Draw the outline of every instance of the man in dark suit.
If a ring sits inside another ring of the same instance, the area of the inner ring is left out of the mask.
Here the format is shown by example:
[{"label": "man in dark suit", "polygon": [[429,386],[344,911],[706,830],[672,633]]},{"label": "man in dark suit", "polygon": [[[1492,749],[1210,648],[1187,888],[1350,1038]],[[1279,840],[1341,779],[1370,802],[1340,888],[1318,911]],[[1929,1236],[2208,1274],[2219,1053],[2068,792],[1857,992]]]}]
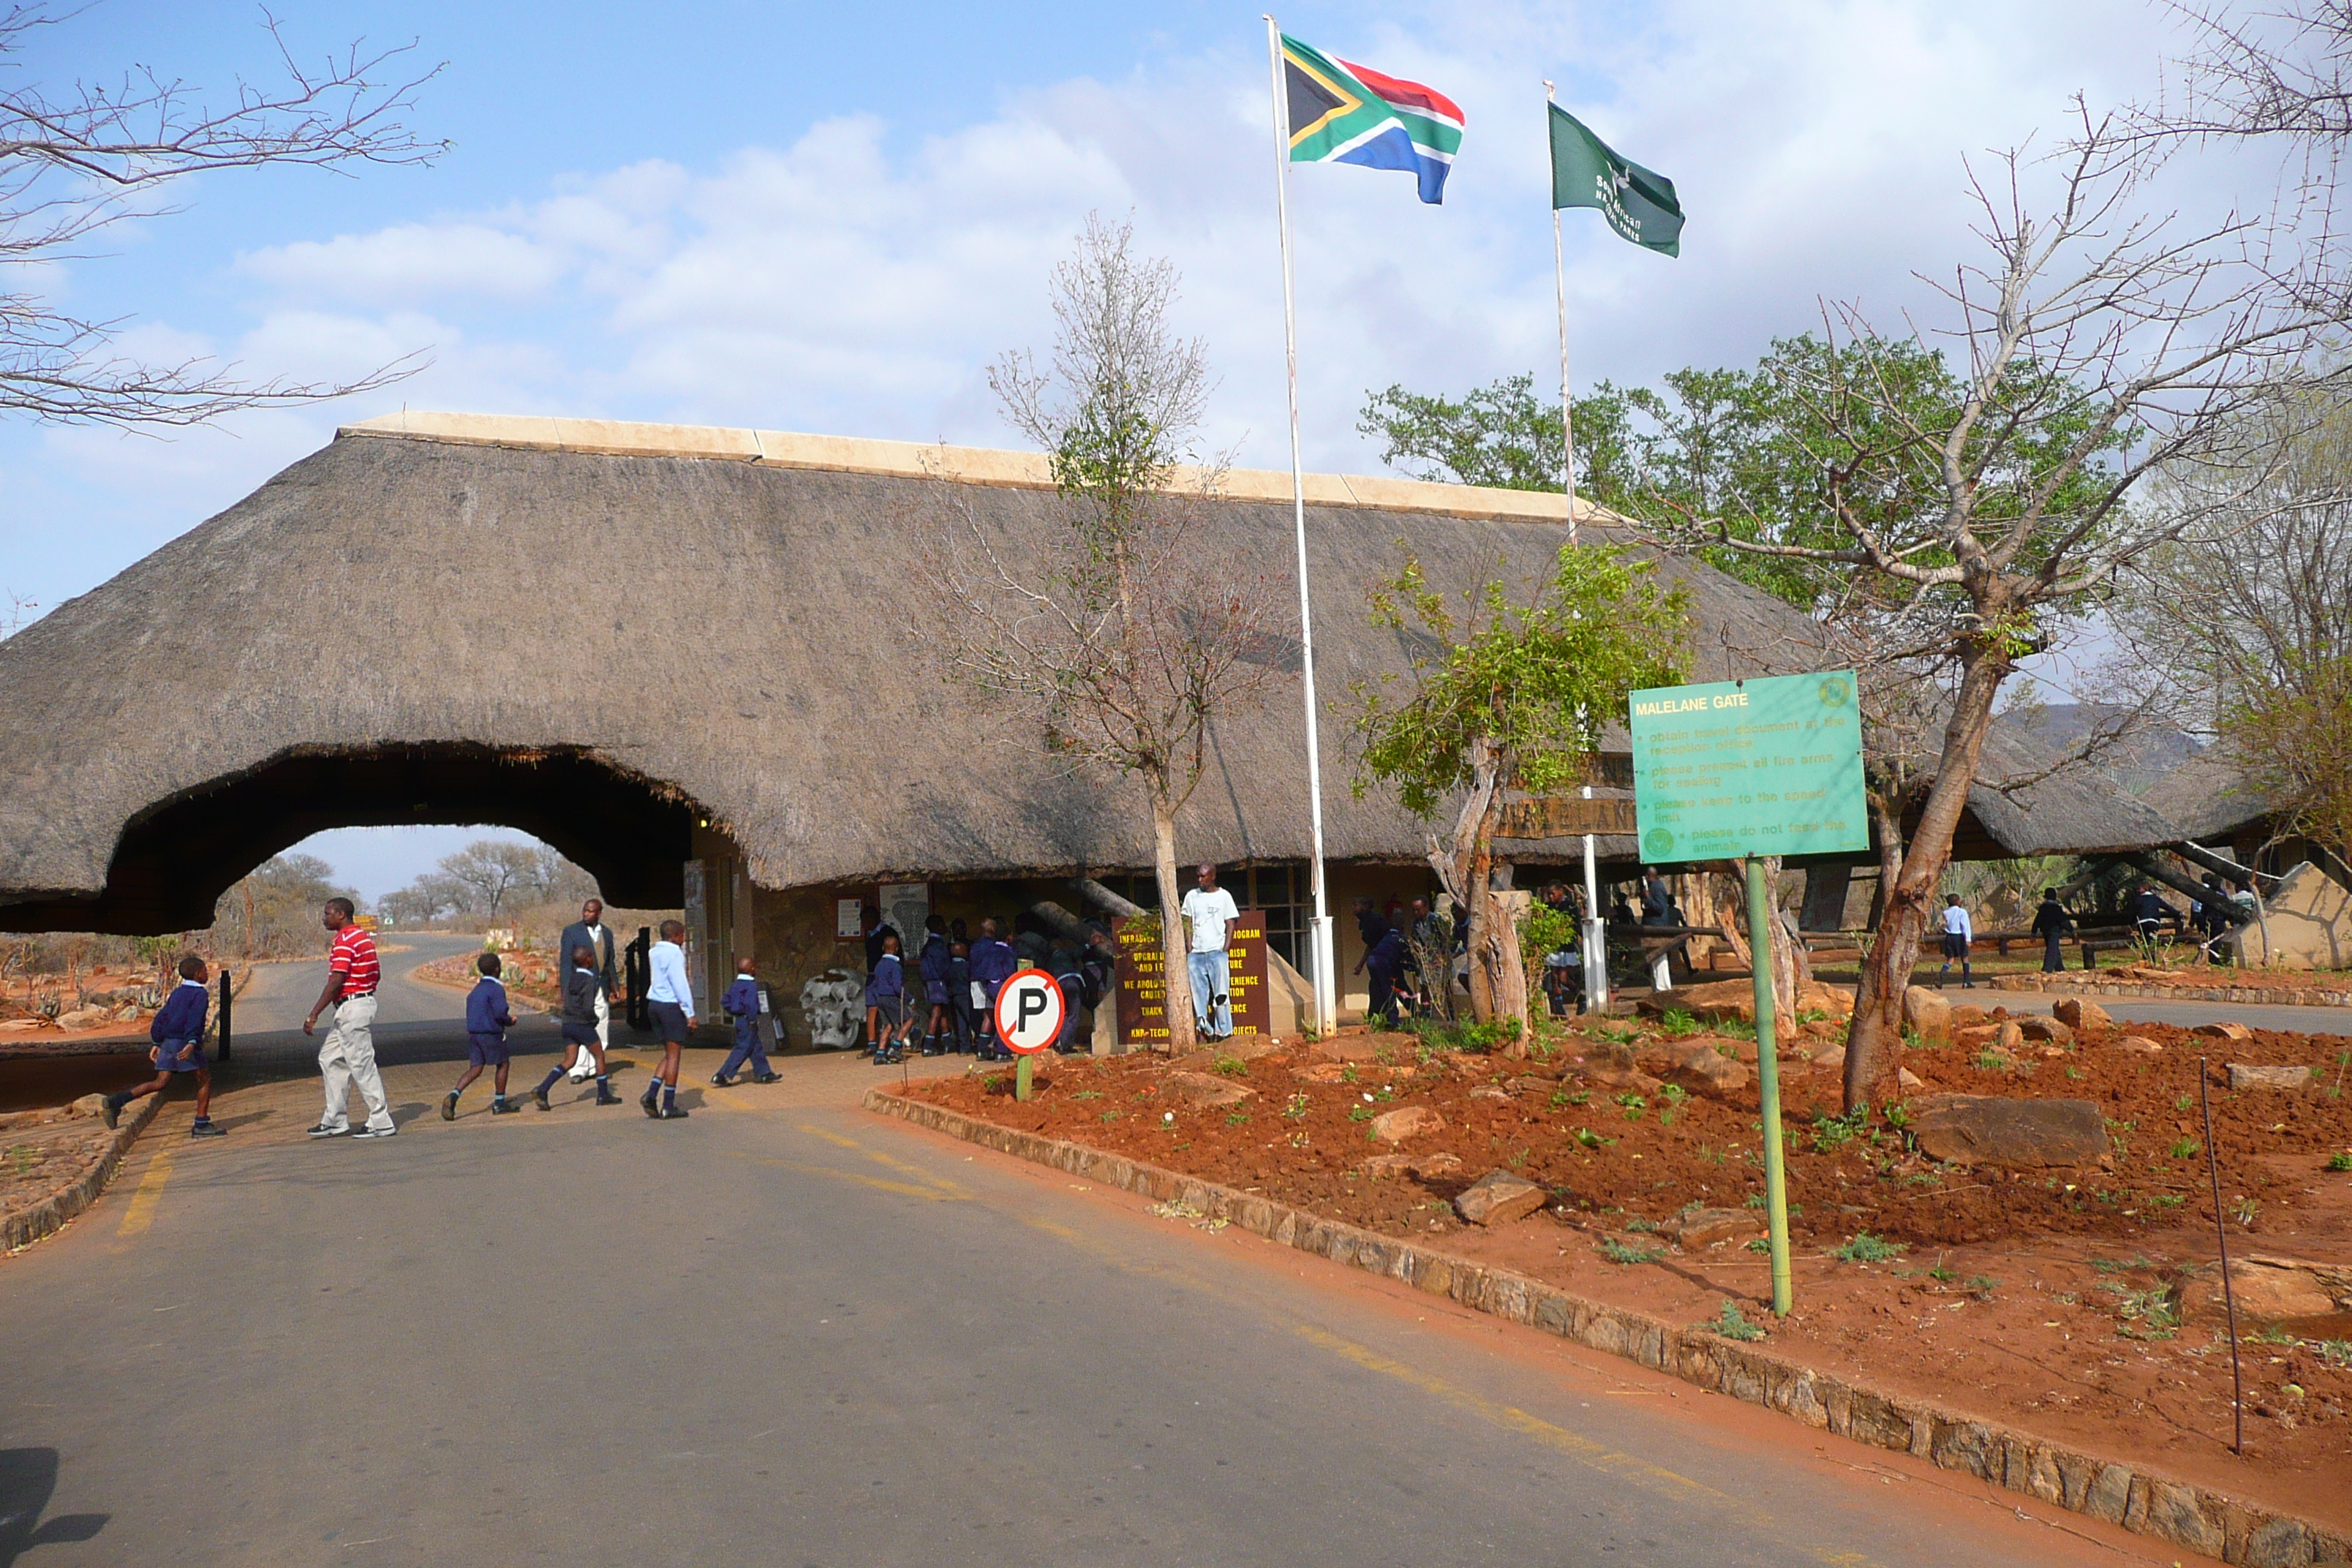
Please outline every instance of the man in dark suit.
[{"label": "man in dark suit", "polygon": [[[581,947],[588,947],[596,955],[594,968],[599,980],[595,1008],[600,1049],[610,1050],[611,1002],[620,990],[616,941],[611,929],[601,922],[603,905],[600,899],[592,897],[583,903],[581,920],[566,927],[562,933],[557,952],[567,956]],[[568,960],[562,967],[566,973],[569,970]],[[580,1065],[587,1065],[584,1053]]]}]

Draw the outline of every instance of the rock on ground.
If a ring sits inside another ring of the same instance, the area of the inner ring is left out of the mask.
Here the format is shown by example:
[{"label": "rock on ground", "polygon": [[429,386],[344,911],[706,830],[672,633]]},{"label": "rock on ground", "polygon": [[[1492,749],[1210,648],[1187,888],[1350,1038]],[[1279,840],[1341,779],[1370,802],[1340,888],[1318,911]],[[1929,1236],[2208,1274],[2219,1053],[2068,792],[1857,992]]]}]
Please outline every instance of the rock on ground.
[{"label": "rock on ground", "polygon": [[1700,1209],[1686,1211],[1676,1220],[1669,1222],[1661,1231],[1673,1236],[1677,1244],[1688,1251],[1720,1242],[1764,1233],[1767,1224],[1762,1210],[1742,1209]]},{"label": "rock on ground", "polygon": [[2110,1016],[2095,1003],[2085,999],[2070,997],[2058,1000],[2053,1005],[2053,1012],[2056,1018],[2078,1032],[2104,1032],[2113,1029],[2113,1021]]},{"label": "rock on ground", "polygon": [[1255,1091],[1230,1079],[1205,1073],[1184,1071],[1168,1073],[1164,1081],[1192,1104],[1208,1107],[1233,1105],[1252,1097]]},{"label": "rock on ground", "polygon": [[2245,1026],[2233,1022],[2216,1022],[2198,1026],[2190,1031],[2194,1035],[2222,1039],[2234,1043],[2245,1043],[2252,1038],[2252,1031]]},{"label": "rock on ground", "polygon": [[1465,1222],[1480,1225],[1495,1225],[1524,1217],[1542,1207],[1547,1196],[1543,1188],[1506,1170],[1496,1168],[1454,1197],[1454,1207]]},{"label": "rock on ground", "polygon": [[1436,1152],[1423,1154],[1399,1152],[1370,1156],[1358,1167],[1368,1176],[1384,1177],[1405,1173],[1424,1178],[1447,1174],[1459,1170],[1463,1163],[1458,1156],[1447,1152]]},{"label": "rock on ground", "polygon": [[2134,1035],[2126,1035],[2116,1039],[2114,1043],[2118,1048],[2144,1055],[2160,1054],[2164,1048],[2161,1044],[2147,1037]]},{"label": "rock on ground", "polygon": [[62,1029],[71,1030],[94,1027],[113,1021],[113,1015],[110,1009],[100,1007],[83,1007],[61,1014],[56,1020],[58,1026]]},{"label": "rock on ground", "polygon": [[1940,1044],[1949,1040],[1953,1025],[1953,1009],[1950,1002],[1937,990],[1912,984],[1905,991],[1904,1012],[1906,1021],[1923,1041]]},{"label": "rock on ground", "polygon": [[2228,1068],[2231,1089],[2234,1090],[2251,1089],[2294,1090],[2306,1088],[2312,1079],[2312,1069],[2307,1066],[2265,1066],[2231,1063]]},{"label": "rock on ground", "polygon": [[1910,1130],[1922,1152],[1937,1161],[2021,1168],[2071,1167],[2092,1163],[2111,1152],[2099,1106],[2085,1100],[2013,1100],[2000,1097],[1942,1094],[1912,1100]]},{"label": "rock on ground", "polygon": [[1443,1117],[1433,1109],[1424,1106],[1406,1106],[1374,1116],[1370,1124],[1373,1135],[1385,1142],[1397,1142],[1414,1136],[1442,1131],[1446,1124]]},{"label": "rock on ground", "polygon": [[2072,1046],[2074,1038],[2074,1030],[2067,1023],[2058,1018],[2032,1016],[2019,1018],[2016,1023],[2023,1039],[2045,1042],[2062,1047]]}]

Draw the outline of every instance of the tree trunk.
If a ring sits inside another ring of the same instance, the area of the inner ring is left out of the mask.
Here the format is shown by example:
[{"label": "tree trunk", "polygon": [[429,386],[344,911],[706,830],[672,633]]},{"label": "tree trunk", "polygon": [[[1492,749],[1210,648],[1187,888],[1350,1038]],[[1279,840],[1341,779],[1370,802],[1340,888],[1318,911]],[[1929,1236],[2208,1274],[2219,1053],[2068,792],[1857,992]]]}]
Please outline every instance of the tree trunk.
[{"label": "tree trunk", "polygon": [[1188,966],[1188,945],[1181,915],[1176,866],[1173,814],[1167,791],[1155,781],[1149,785],[1153,816],[1155,871],[1162,931],[1163,986],[1171,1055],[1180,1055],[1192,1050],[1197,1043],[1194,1011]]},{"label": "tree trunk", "polygon": [[1448,880],[1463,901],[1467,926],[1468,976],[1473,1016],[1478,1023],[1493,1023],[1507,1001],[1500,942],[1517,941],[1492,892],[1493,838],[1499,814],[1499,754],[1496,747],[1483,740],[1473,743],[1472,783],[1458,816],[1452,848],[1454,874]]},{"label": "tree trunk", "polygon": [[[1899,802],[1874,810],[1881,816],[1884,914],[1862,959],[1856,1003],[1848,1037],[1843,1105],[1849,1113],[1868,1103],[1883,1079],[1892,1078],[1899,1067],[1904,1000],[1961,816],[1976,775],[1999,687],[2012,666],[2002,653],[1972,646],[1963,652],[1964,673],[1920,822],[1890,881],[1891,841],[1899,838]],[[1896,826],[1890,829],[1883,816],[1896,814]]]},{"label": "tree trunk", "polygon": [[[1811,965],[1796,921],[1790,918],[1779,895],[1784,860],[1780,857],[1763,857],[1767,884],[1770,890],[1772,984],[1775,1000],[1775,1026],[1785,1040],[1797,1026],[1797,993],[1800,985],[1811,980]],[[1744,870],[1718,872],[1727,882],[1727,892],[1740,895],[1737,900],[1726,896],[1720,922],[1736,960],[1754,973],[1755,963],[1746,924]]]}]

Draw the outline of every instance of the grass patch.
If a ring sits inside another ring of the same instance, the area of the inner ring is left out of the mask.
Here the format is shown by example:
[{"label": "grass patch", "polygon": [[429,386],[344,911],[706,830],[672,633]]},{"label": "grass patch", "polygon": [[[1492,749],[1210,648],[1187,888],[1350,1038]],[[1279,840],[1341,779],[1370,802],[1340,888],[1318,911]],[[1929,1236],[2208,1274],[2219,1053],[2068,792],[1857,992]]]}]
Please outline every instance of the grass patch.
[{"label": "grass patch", "polygon": [[2181,1324],[2178,1304],[2168,1289],[2161,1287],[2139,1289],[2111,1281],[2100,1288],[2116,1298],[2116,1310],[2119,1321],[2117,1332],[2124,1337],[2151,1341],[2168,1340],[2176,1335]]},{"label": "grass patch", "polygon": [[1683,1008],[1668,1008],[1661,1018],[1661,1029],[1670,1037],[1682,1037],[1700,1033],[1701,1026],[1691,1013]]},{"label": "grass patch", "polygon": [[1588,1150],[1595,1150],[1612,1145],[1617,1140],[1600,1136],[1587,1128],[1580,1128],[1572,1135],[1575,1141]]},{"label": "grass patch", "polygon": [[2184,1138],[2177,1141],[2172,1144],[2168,1152],[2171,1158],[2184,1160],[2195,1157],[2200,1152],[2200,1145],[2193,1140]]},{"label": "grass patch", "polygon": [[1232,1077],[1248,1077],[1248,1068],[1246,1062],[1239,1057],[1228,1055],[1218,1058],[1213,1065],[1212,1071]]},{"label": "grass patch", "polygon": [[1645,1249],[1622,1244],[1612,1238],[1605,1238],[1599,1244],[1599,1251],[1606,1260],[1617,1265],[1632,1265],[1655,1262],[1664,1256],[1664,1249]]},{"label": "grass patch", "polygon": [[1831,1250],[1830,1256],[1841,1261],[1852,1263],[1875,1263],[1887,1261],[1898,1257],[1907,1249],[1905,1244],[1892,1243],[1865,1231],[1859,1231],[1842,1246]]},{"label": "grass patch", "polygon": [[1705,1331],[1710,1331],[1730,1340],[1751,1342],[1764,1339],[1768,1331],[1764,1326],[1748,1320],[1736,1302],[1727,1299],[1722,1301],[1717,1319],[1697,1323],[1693,1327]]},{"label": "grass patch", "polygon": [[2330,1154],[2324,1167],[2330,1172],[2352,1172],[2352,1152],[2340,1151]]}]

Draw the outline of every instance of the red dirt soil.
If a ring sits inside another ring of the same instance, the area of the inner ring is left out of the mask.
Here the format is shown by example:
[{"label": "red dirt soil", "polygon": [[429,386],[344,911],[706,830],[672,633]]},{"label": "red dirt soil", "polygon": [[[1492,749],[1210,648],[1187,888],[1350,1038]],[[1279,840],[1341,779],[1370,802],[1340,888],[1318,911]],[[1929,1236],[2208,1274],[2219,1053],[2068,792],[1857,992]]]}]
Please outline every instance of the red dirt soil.
[{"label": "red dirt soil", "polygon": [[[2242,1321],[2247,1457],[2231,1455],[2231,1380],[2197,1095],[2198,1057],[2205,1054],[2233,1258],[2244,1251],[2352,1264],[2352,1175],[2325,1169],[2330,1154],[2352,1150],[2352,1076],[2332,1095],[2352,1040],[2262,1031],[2235,1045],[2155,1024],[2128,1026],[2160,1053],[2130,1052],[2095,1031],[2067,1048],[2030,1042],[2015,1065],[1990,1068],[1959,1047],[1912,1050],[1905,1063],[1933,1091],[2098,1101],[2116,1147],[2105,1167],[2054,1173],[1973,1169],[1927,1161],[1882,1113],[1857,1128],[1837,1123],[1838,1074],[1787,1057],[1781,1066],[1798,1309],[1786,1322],[1769,1321],[1768,1261],[1738,1238],[1683,1252],[1652,1228],[1690,1206],[1742,1209],[1762,1194],[1759,1108],[1752,1085],[1722,1101],[1661,1095],[1593,1082],[1661,1030],[1598,1019],[1533,1060],[1422,1048],[1416,1037],[1359,1033],[1252,1059],[1121,1058],[1040,1062],[1036,1098],[1016,1104],[1006,1069],[915,1085],[910,1093],[1000,1124],[1118,1152],[1393,1236],[1413,1235],[1586,1294],[1693,1322],[1715,1321],[1727,1301],[1770,1328],[1769,1342],[1799,1359],[2344,1527],[2352,1516],[2352,1314],[2275,1326]],[[1491,1230],[1461,1223],[1450,1200],[1496,1167],[1547,1187],[1550,1207]],[[2310,1065],[2323,1076],[2303,1091],[2229,1089],[2225,1062]],[[1445,1127],[1391,1145],[1370,1137],[1370,1116],[1405,1105],[1434,1109]],[[1417,1158],[1452,1152],[1462,1163],[1443,1175],[1368,1174],[1367,1158],[1400,1150]],[[1232,1107],[1198,1105],[1171,1079],[1183,1070],[1251,1090]],[[1840,1261],[1830,1251],[1865,1231],[1901,1248],[1878,1262]]]}]

